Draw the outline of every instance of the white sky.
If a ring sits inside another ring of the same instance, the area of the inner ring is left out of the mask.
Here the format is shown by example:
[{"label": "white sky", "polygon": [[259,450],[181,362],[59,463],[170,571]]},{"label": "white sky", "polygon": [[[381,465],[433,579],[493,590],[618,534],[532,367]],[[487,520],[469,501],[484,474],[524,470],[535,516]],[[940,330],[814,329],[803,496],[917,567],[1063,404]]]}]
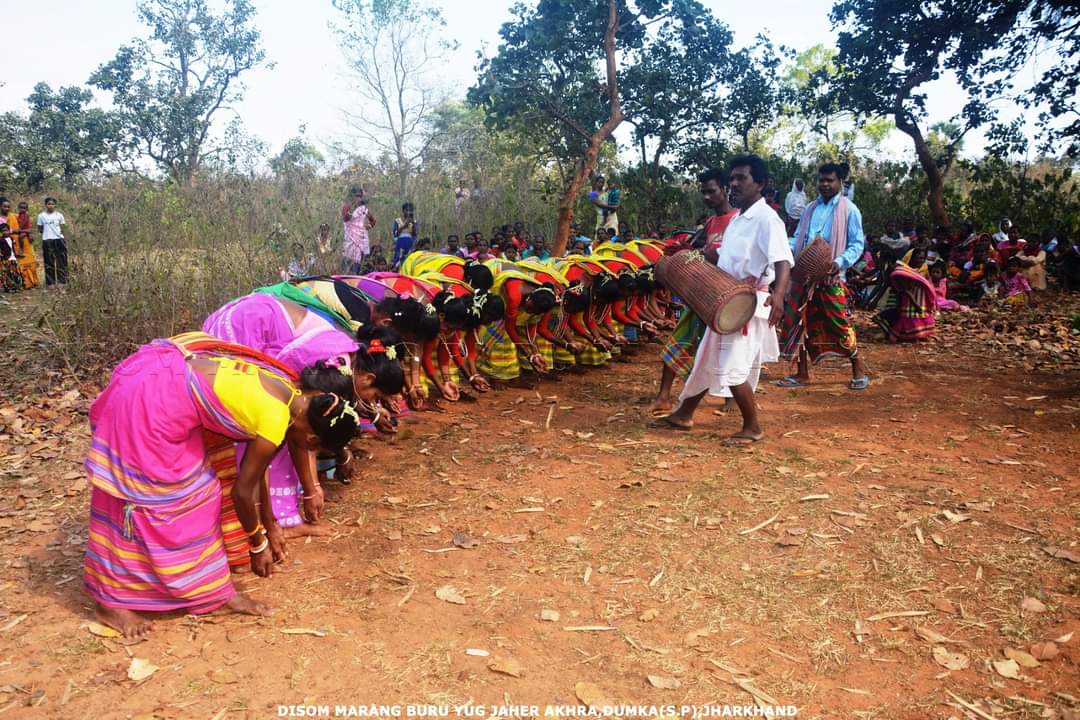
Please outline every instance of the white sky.
[{"label": "white sky", "polygon": [[[305,124],[307,137],[319,146],[348,136],[342,112],[348,82],[339,48],[329,27],[336,13],[329,0],[253,0],[267,56],[277,65],[272,69],[258,69],[246,75],[247,96],[236,108],[248,131],[267,143],[274,153]],[[112,58],[119,46],[146,31],[136,18],[134,1],[106,0],[52,0],[46,3],[6,3],[3,21],[8,37],[34,37],[33,42],[0,42],[0,111],[21,110],[35,83],[44,81],[54,87],[83,84],[96,67]],[[761,5],[703,0],[733,30],[737,47],[751,43],[758,32],[767,31],[774,41],[800,50],[818,43],[835,41],[828,20],[830,0],[775,0]],[[498,44],[498,28],[510,18],[511,0],[442,0],[447,36],[460,44],[439,74],[451,96],[461,97],[473,82],[476,51],[483,47],[493,54]],[[955,84],[941,81],[930,89],[929,106],[931,121],[945,120],[961,108],[962,96]],[[909,144],[902,136],[888,143],[889,151],[910,155]],[[982,147],[981,136],[972,136],[966,142],[968,153]],[[222,117],[217,128],[222,129],[229,118]],[[33,32],[34,28],[49,28],[42,32]]]}]

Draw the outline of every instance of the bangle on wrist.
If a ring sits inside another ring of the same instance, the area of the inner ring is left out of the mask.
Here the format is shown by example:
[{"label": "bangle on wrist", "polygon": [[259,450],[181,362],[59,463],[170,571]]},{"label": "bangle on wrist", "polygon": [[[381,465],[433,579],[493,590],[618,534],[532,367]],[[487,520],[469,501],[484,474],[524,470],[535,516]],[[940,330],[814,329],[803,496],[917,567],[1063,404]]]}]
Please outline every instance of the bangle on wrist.
[{"label": "bangle on wrist", "polygon": [[262,543],[255,548],[249,550],[249,554],[254,555],[260,554],[266,550],[269,546],[269,539],[264,537]]},{"label": "bangle on wrist", "polygon": [[246,534],[249,538],[260,533],[265,532],[265,528],[260,521],[255,529],[249,532],[245,531]]}]

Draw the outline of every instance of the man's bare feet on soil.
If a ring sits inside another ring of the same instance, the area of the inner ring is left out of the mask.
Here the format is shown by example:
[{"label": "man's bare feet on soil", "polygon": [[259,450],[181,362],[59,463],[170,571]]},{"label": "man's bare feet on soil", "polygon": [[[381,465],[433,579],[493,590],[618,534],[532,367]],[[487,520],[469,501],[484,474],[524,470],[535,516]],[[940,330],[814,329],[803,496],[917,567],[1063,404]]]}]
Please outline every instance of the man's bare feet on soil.
[{"label": "man's bare feet on soil", "polygon": [[670,399],[657,397],[648,407],[648,412],[654,417],[669,415],[673,408],[673,404]]},{"label": "man's bare feet on soil", "polygon": [[754,444],[764,438],[765,435],[763,431],[759,429],[754,430],[744,428],[723,441],[722,445],[729,446],[741,446]]},{"label": "man's bare feet on soil", "polygon": [[154,627],[152,622],[132,611],[125,609],[108,607],[97,602],[95,609],[95,615],[100,622],[118,631],[128,638],[138,638],[145,637]]},{"label": "man's bare feet on soil", "polygon": [[693,427],[693,422],[684,420],[674,415],[666,415],[651,420],[647,425],[651,428],[669,430],[690,431]]}]

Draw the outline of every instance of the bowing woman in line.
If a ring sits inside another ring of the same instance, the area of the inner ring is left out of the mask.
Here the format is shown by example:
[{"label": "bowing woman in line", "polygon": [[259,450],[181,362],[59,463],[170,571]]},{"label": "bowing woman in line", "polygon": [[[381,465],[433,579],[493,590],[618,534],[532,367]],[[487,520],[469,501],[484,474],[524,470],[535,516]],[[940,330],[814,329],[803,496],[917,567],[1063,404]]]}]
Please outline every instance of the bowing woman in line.
[{"label": "bowing woman in line", "polygon": [[[393,346],[393,333],[380,326],[370,331],[379,334],[378,346],[370,339],[363,343],[308,308],[266,293],[253,293],[233,301],[211,314],[203,324],[204,331],[223,340],[246,346],[275,358],[299,375],[304,388],[336,393],[346,400],[359,399],[360,414],[368,420],[385,422],[386,418],[376,405],[380,400],[400,392],[404,374],[400,365],[387,359],[385,346]],[[268,469],[270,496],[275,518],[287,537],[303,535],[325,535],[331,532],[330,524],[322,523],[324,496],[315,469],[314,452],[302,463],[296,464],[287,448],[279,449]],[[216,470],[226,492],[236,475],[236,455],[229,439],[209,434],[206,441]],[[225,509],[223,516],[223,528],[230,565],[237,569],[246,563],[238,520]],[[392,426],[383,429],[393,432]]]},{"label": "bowing woman in line", "polygon": [[258,503],[265,471],[278,448],[286,444],[298,463],[313,449],[337,450],[351,439],[360,421],[352,405],[337,395],[301,390],[289,369],[266,355],[197,332],[146,344],[115,368],[109,384],[89,408],[92,438],[86,464],[92,488],[84,583],[97,608],[98,619],[129,637],[143,636],[153,625],[143,613],[177,611],[199,614],[220,610],[255,615],[270,615],[270,607],[237,592],[231,580],[221,530],[222,491],[208,459],[203,433],[206,429],[248,444],[232,495],[248,543],[251,570],[261,577],[271,576],[275,560],[283,560],[285,546],[267,505]]}]

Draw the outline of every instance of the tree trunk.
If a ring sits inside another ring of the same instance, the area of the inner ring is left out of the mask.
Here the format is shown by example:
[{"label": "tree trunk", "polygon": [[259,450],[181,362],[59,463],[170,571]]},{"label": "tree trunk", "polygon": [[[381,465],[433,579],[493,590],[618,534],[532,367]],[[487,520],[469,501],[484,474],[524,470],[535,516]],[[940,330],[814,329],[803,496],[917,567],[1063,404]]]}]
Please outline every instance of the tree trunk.
[{"label": "tree trunk", "polygon": [[565,254],[569,238],[570,227],[578,194],[595,166],[602,144],[623,120],[619,96],[615,51],[615,36],[619,28],[617,4],[616,0],[608,0],[608,23],[603,42],[606,60],[606,75],[610,109],[609,119],[591,136],[588,147],[559,205],[559,214],[552,254],[557,257]]},{"label": "tree trunk", "polygon": [[928,184],[928,192],[927,199],[931,217],[935,225],[950,226],[950,220],[944,206],[944,188],[945,172],[938,164],[936,159],[917,125],[903,114],[895,113],[895,119],[896,128],[909,135],[914,143],[916,154],[920,164],[926,176]]}]

